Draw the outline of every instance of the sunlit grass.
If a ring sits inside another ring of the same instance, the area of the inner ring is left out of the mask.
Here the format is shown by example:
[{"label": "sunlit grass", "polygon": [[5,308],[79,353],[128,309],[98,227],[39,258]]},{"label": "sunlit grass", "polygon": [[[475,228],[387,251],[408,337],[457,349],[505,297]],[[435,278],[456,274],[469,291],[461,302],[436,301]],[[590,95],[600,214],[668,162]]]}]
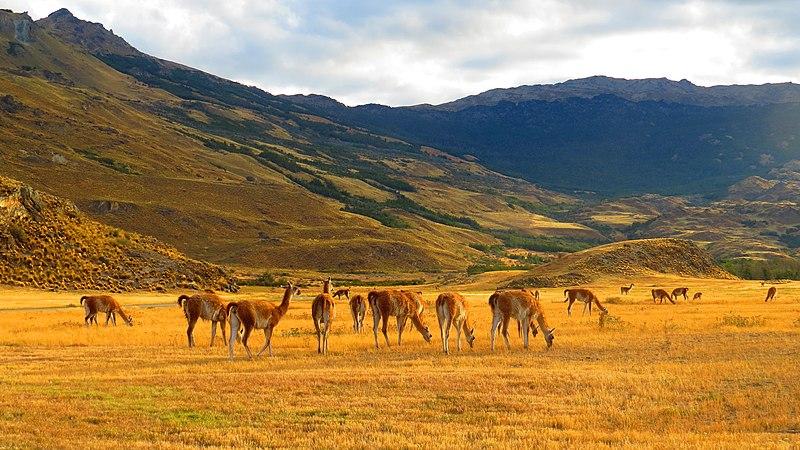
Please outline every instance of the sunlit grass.
[{"label": "sunlit grass", "polygon": [[[762,288],[755,282],[685,280],[636,280],[635,290],[610,305],[604,328],[599,327],[599,315],[567,317],[560,289],[541,289],[542,301],[557,335],[553,349],[547,352],[540,334],[526,353],[512,326],[512,351],[489,352],[488,291],[465,291],[478,332],[474,350],[442,356],[433,307],[425,311],[435,342],[427,345],[413,328],[406,331],[403,346],[374,350],[369,314],[366,333],[354,336],[345,302],[339,303],[328,357],[318,356],[309,310],[311,291],[295,302],[274,336],[275,357],[246,361],[241,346],[236,346],[237,360],[230,362],[221,344],[209,349],[210,324],[201,322],[196,329],[197,349],[186,348],[185,320],[170,296],[120,296],[135,316],[136,327],[82,327],[82,309],[0,311],[0,446],[46,447],[179,446],[408,447],[675,446],[776,447],[798,445],[800,382],[796,372],[800,362],[800,284],[781,284],[777,301],[764,304]],[[662,286],[684,284],[704,290],[704,301],[654,306],[648,290],[657,283]],[[67,304],[68,295],[8,290],[0,295],[0,307]],[[621,282],[595,287],[601,299],[617,295]],[[277,299],[276,290],[248,290],[244,296]],[[255,333],[252,347],[262,344],[263,334]],[[425,299],[431,303],[438,291],[426,290]],[[390,326],[391,342],[396,343],[396,331]]]}]

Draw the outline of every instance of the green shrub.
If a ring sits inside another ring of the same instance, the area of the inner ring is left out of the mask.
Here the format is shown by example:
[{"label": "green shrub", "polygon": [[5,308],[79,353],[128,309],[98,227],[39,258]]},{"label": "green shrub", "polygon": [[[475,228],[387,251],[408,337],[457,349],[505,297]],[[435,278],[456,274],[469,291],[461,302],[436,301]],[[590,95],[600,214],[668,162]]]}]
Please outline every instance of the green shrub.
[{"label": "green shrub", "polygon": [[800,280],[800,261],[793,258],[786,258],[770,260],[759,260],[740,258],[741,259],[725,260],[721,261],[722,267],[729,272],[743,279],[768,280],[785,279]]}]

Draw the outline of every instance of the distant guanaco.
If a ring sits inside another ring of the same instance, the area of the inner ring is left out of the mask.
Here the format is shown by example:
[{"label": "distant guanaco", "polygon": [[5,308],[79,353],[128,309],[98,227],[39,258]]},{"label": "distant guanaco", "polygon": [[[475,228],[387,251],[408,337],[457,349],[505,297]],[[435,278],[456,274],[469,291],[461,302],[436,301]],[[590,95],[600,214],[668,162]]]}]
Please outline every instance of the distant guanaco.
[{"label": "distant guanaco", "polygon": [[454,325],[456,332],[457,351],[461,351],[461,334],[463,330],[467,342],[472,349],[475,338],[474,333],[474,327],[470,327],[469,322],[469,308],[463,296],[457,293],[451,292],[440,294],[436,301],[436,310],[441,334],[443,353],[450,354],[449,344],[450,330]]},{"label": "distant guanaco", "polygon": [[274,329],[288,310],[291,299],[295,295],[300,295],[300,289],[289,283],[285,289],[282,301],[279,305],[264,301],[250,301],[232,302],[227,305],[227,312],[230,323],[229,358],[233,359],[234,355],[233,350],[238,337],[238,330],[241,325],[244,329],[241,340],[249,358],[254,359],[248,344],[248,340],[252,331],[256,329],[264,329],[265,343],[256,356],[260,356],[268,347],[270,357],[273,353],[271,341]]},{"label": "distant guanaco", "polygon": [[355,294],[349,301],[349,305],[353,321],[353,328],[355,333],[360,333],[363,329],[363,322],[366,314],[367,300],[362,294]]},{"label": "distant guanaco", "polygon": [[539,301],[535,299],[534,295],[525,290],[496,291],[488,298],[493,317],[491,327],[491,348],[494,352],[497,331],[502,325],[502,332],[506,347],[510,350],[510,343],[508,337],[508,324],[511,318],[516,318],[522,327],[524,348],[529,349],[529,331],[531,322],[536,322],[543,333],[548,348],[552,347],[555,329],[548,326],[543,310]]},{"label": "distant guanaco", "polygon": [[217,324],[219,324],[222,333],[223,345],[227,340],[225,326],[227,320],[226,305],[224,301],[217,295],[213,293],[205,292],[191,296],[185,295],[178,296],[177,304],[182,308],[188,324],[187,331],[188,344],[190,348],[195,346],[195,341],[193,335],[193,331],[198,319],[208,320],[211,321],[211,339],[210,346],[213,347],[216,334]]},{"label": "distant guanaco", "polygon": [[683,296],[684,300],[688,300],[688,288],[686,287],[680,287],[682,288],[677,288],[673,290],[671,294],[674,300],[677,300],[679,296]]},{"label": "distant guanaco", "polygon": [[675,304],[675,302],[672,297],[668,292],[663,289],[652,289],[651,294],[655,304],[658,299],[660,304],[664,302],[662,301],[666,298],[670,303]]},{"label": "distant guanaco", "polygon": [[124,311],[116,300],[111,295],[99,295],[95,296],[82,296],[80,302],[84,307],[86,315],[85,318],[85,323],[87,327],[93,322],[97,324],[96,315],[100,312],[106,313],[106,318],[105,325],[107,327],[110,319],[115,327],[116,325],[116,314],[119,314],[128,326],[133,326],[133,318]]},{"label": "distant guanaco", "polygon": [[623,295],[628,295],[630,291],[634,285],[632,282],[629,286],[624,286],[620,287],[620,293]]},{"label": "distant guanaco", "polygon": [[576,288],[574,289],[566,289],[564,292],[565,298],[564,302],[569,302],[567,310],[569,315],[571,315],[571,308],[576,301],[581,301],[584,303],[583,314],[585,314],[587,307],[590,315],[592,311],[592,304],[596,304],[602,312],[606,310],[600,303],[596,295],[588,289]]},{"label": "distant guanaco", "polygon": [[701,300],[702,294],[702,292],[697,292],[693,295],[692,300]]},{"label": "distant guanaco", "polygon": [[327,354],[328,348],[328,340],[331,323],[335,316],[335,302],[330,293],[331,287],[331,279],[330,277],[323,283],[323,293],[319,294],[312,302],[311,311],[312,309],[312,318],[316,332],[318,341],[318,353]]},{"label": "distant guanaco", "polygon": [[350,298],[349,294],[350,292],[350,288],[346,288],[348,289],[340,289],[336,291],[333,295],[334,298],[336,298],[340,300],[342,296],[343,296],[349,300]]},{"label": "distant guanaco", "polygon": [[419,294],[406,291],[393,290],[371,291],[367,297],[373,317],[373,330],[376,348],[379,348],[378,339],[378,328],[382,321],[382,331],[387,346],[390,346],[388,335],[388,321],[390,316],[397,316],[398,340],[398,345],[401,345],[402,335],[407,320],[410,319],[414,326],[429,344],[432,338],[429,328],[425,325],[423,316],[424,306]]},{"label": "distant guanaco", "polygon": [[776,287],[773,286],[768,289],[767,295],[765,299],[765,302],[774,299],[775,296],[777,291]]}]

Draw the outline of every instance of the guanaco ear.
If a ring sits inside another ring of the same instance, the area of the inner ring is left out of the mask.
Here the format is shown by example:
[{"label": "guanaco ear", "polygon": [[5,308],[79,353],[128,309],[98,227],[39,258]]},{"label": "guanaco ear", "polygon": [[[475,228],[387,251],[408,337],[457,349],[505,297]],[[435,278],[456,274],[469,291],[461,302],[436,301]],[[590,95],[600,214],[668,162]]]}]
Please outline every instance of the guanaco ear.
[{"label": "guanaco ear", "polygon": [[555,329],[556,328],[550,328],[548,331],[548,333],[552,335],[554,333]]}]

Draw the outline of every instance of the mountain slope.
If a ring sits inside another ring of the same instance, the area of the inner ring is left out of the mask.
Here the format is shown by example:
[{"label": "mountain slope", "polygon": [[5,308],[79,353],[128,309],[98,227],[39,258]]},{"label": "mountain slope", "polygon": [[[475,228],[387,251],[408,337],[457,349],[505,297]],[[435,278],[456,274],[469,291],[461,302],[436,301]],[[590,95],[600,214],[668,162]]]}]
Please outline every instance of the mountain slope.
[{"label": "mountain slope", "polygon": [[123,291],[139,289],[210,288],[236,291],[236,284],[220,267],[186,258],[176,250],[151,238],[104,225],[88,219],[70,203],[47,194],[40,193],[13,180],[0,176],[0,250],[3,256],[0,260],[0,284],[6,284],[54,289],[97,289],[109,291]]},{"label": "mountain slope", "polygon": [[[102,222],[158,237],[197,258],[240,267],[331,270],[412,271],[461,270],[483,254],[469,246],[499,243],[492,230],[599,240],[603,236],[582,225],[557,222],[532,211],[575,201],[571,197],[543,190],[530,183],[493,172],[475,162],[309,114],[296,105],[262,91],[143,54],[98,24],[81,21],[63,9],[35,23],[23,15],[0,11],[0,45],[16,49],[0,59],[0,172],[41,189],[64,196]],[[14,23],[26,23],[27,35],[20,41]]]}]

